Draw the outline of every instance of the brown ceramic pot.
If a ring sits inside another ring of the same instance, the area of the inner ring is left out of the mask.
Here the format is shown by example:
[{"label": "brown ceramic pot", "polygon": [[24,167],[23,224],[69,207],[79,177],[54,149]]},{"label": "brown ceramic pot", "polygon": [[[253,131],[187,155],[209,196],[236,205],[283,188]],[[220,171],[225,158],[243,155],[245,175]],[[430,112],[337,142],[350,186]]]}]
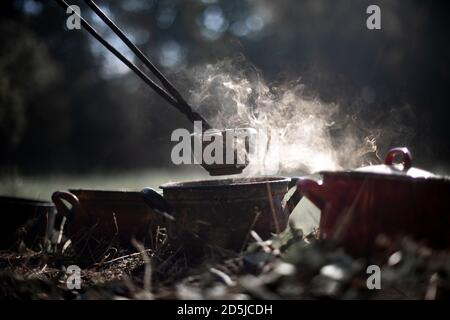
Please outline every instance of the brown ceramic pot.
[{"label": "brown ceramic pot", "polygon": [[133,237],[141,241],[152,241],[155,235],[157,228],[161,221],[160,216],[154,213],[152,209],[146,205],[141,192],[110,191],[90,190],[72,190],[68,191],[58,191],[53,194],[52,199],[59,213],[67,218],[66,224],[69,236],[74,242],[89,238],[100,242],[107,243],[116,239],[123,244],[128,245]]}]

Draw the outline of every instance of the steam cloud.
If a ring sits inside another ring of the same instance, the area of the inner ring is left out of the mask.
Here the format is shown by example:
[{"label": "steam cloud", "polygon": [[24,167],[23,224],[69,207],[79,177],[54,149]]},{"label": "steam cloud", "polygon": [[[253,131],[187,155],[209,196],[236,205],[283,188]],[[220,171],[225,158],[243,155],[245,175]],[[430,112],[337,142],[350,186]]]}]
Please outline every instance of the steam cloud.
[{"label": "steam cloud", "polygon": [[298,81],[290,81],[277,85],[269,85],[254,68],[236,60],[227,60],[195,68],[189,72],[195,84],[190,96],[190,103],[217,129],[250,127],[263,132],[276,132],[276,139],[270,136],[268,140],[260,139],[258,148],[264,152],[257,155],[258,159],[250,159],[250,164],[243,174],[252,175],[260,174],[264,175],[298,171],[309,173],[325,170],[334,170],[363,165],[368,156],[376,156],[376,135],[360,127],[347,116],[343,114],[337,104],[322,102],[319,98],[306,95],[304,86]]}]

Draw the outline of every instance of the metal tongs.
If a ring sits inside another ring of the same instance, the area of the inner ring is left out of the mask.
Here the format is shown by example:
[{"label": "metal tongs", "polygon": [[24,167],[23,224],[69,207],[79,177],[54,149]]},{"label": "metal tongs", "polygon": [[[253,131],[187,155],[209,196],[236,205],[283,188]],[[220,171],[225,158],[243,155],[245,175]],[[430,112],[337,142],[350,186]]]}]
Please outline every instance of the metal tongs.
[{"label": "metal tongs", "polygon": [[[98,41],[128,67],[150,87],[165,100],[185,115],[191,122],[198,121],[202,122],[203,132],[212,128],[208,123],[199,113],[195,112],[174,86],[170,82],[146,56],[142,52],[137,46],[132,43],[129,39],[113,21],[91,0],[83,0],[109,28],[113,31],[142,62],[148,69],[162,84],[163,88],[153,80],[137,66],[122,54],[106,40],[82,17],[76,12],[74,12],[79,18],[83,27]],[[243,169],[246,165],[238,164],[226,164],[214,166],[202,165],[211,175],[237,174],[241,173]],[[66,12],[70,5],[64,0],[55,0]]]}]

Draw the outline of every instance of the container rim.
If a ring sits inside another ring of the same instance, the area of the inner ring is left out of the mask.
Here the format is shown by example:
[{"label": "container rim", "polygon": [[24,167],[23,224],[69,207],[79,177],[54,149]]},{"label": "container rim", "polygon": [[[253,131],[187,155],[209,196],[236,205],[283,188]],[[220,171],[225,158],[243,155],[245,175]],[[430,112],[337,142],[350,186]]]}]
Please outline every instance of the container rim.
[{"label": "container rim", "polygon": [[195,180],[191,181],[177,182],[167,183],[160,186],[160,188],[164,190],[177,189],[219,189],[235,187],[242,186],[249,186],[262,185],[268,183],[287,183],[292,179],[288,177],[276,176],[262,176],[260,177],[251,177],[219,179],[203,180]]},{"label": "container rim", "polygon": [[0,203],[16,204],[23,205],[43,206],[44,207],[52,207],[54,206],[52,202],[43,200],[39,200],[35,199],[25,198],[10,196],[6,196],[0,195]]}]

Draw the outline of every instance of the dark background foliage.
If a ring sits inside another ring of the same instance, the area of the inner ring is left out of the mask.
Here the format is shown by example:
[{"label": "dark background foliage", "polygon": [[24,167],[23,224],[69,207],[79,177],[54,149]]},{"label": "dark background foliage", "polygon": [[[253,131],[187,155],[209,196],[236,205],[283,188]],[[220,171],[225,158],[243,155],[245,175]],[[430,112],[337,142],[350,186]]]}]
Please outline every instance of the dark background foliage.
[{"label": "dark background foliage", "polygon": [[[377,125],[387,122],[409,130],[399,133],[391,144],[407,144],[414,151],[419,164],[447,166],[450,160],[449,139],[449,53],[448,14],[450,7],[448,1],[399,0],[395,1],[305,0],[254,1],[248,0],[154,0],[102,1],[97,2],[181,88],[186,96],[191,88],[179,74],[192,66],[242,55],[270,82],[285,77],[298,79],[325,101],[338,103],[350,114],[357,114],[361,121]],[[23,172],[81,172],[167,166],[170,162],[170,133],[175,127],[192,127],[186,120],[140,82],[133,73],[127,72],[83,31],[68,31],[65,27],[65,13],[51,0],[9,0],[0,2],[0,165],[3,170],[19,170]],[[370,31],[365,27],[366,9],[369,4],[378,4],[382,11],[382,30]],[[71,1],[81,6],[82,14],[111,40],[112,36],[80,1]]]}]

